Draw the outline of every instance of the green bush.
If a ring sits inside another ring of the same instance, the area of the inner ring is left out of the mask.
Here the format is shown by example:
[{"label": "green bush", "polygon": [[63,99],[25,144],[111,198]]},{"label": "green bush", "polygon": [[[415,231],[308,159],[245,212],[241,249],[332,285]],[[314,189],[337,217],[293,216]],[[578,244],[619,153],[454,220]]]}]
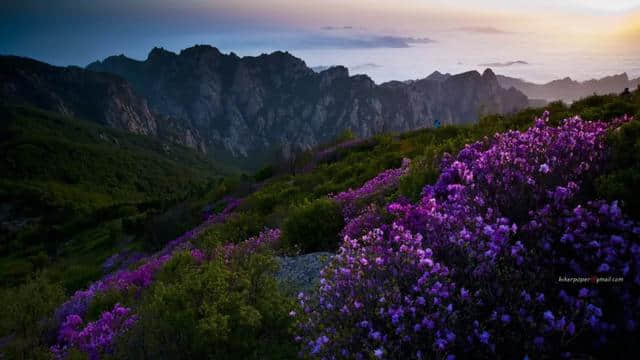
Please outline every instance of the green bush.
[{"label": "green bush", "polygon": [[638,186],[640,183],[640,123],[637,119],[624,125],[610,135],[608,139],[611,151],[611,157],[608,163],[608,172],[595,180],[595,187],[599,197],[609,200],[621,200],[626,213],[630,215],[636,219],[640,219],[640,197],[638,197]]},{"label": "green bush", "polygon": [[219,245],[227,243],[238,243],[245,240],[250,237],[258,234],[263,228],[263,219],[259,214],[242,212],[231,215],[224,223],[213,226],[208,229],[196,240],[198,245],[206,249],[211,249]]},{"label": "green bush", "polygon": [[426,184],[432,184],[437,179],[438,171],[433,164],[425,160],[419,160],[414,162],[411,166],[409,173],[401,178],[398,188],[398,192],[402,195],[414,201],[418,200],[425,185]]},{"label": "green bush", "polygon": [[296,357],[296,348],[290,335],[291,319],[288,314],[294,303],[280,293],[273,275],[277,268],[275,260],[270,256],[257,254],[245,258],[241,264],[225,264],[219,260],[214,260],[196,268],[181,259],[167,265],[170,270],[159,276],[159,280],[143,298],[138,310],[140,318],[135,327],[119,340],[114,358],[143,359],[288,359]]},{"label": "green bush", "polygon": [[4,308],[0,312],[0,338],[7,336],[9,340],[7,344],[0,348],[0,358],[15,359],[47,359],[51,356],[48,350],[48,341],[53,340],[49,338],[54,327],[51,317],[56,307],[60,305],[64,300],[63,288],[58,283],[51,283],[44,277],[39,275],[19,287],[5,290],[0,295],[0,302]]},{"label": "green bush", "polygon": [[302,205],[294,206],[291,210],[289,215],[285,221],[282,229],[283,233],[283,243],[286,247],[299,249],[304,253],[319,251],[331,251],[336,249],[338,245],[339,239],[338,235],[344,226],[344,219],[339,205],[330,199],[322,198],[311,202],[306,202]]},{"label": "green bush", "polygon": [[270,178],[274,175],[274,168],[272,165],[268,165],[259,170],[254,176],[255,181],[260,182],[266,180]]}]

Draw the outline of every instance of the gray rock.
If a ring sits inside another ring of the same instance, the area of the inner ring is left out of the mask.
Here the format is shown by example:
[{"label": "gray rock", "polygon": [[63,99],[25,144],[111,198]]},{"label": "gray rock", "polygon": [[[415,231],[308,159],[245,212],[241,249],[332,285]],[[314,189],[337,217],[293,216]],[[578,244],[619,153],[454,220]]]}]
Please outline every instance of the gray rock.
[{"label": "gray rock", "polygon": [[284,288],[292,293],[307,292],[313,289],[318,283],[320,276],[320,272],[330,261],[333,258],[334,254],[326,252],[318,252],[298,256],[284,257],[277,257],[280,267],[276,277]]}]

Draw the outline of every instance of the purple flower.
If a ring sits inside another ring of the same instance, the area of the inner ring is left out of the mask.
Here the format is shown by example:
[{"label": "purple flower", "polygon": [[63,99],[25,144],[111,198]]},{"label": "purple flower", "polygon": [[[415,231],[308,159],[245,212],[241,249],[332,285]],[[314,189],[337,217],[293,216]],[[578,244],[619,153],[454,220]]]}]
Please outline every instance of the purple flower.
[{"label": "purple flower", "polygon": [[608,264],[607,263],[603,263],[599,266],[598,271],[599,272],[608,272],[610,268]]},{"label": "purple flower", "polygon": [[484,344],[488,344],[489,342],[490,335],[489,334],[487,331],[483,331],[480,335],[479,338],[480,342]]},{"label": "purple flower", "polygon": [[544,338],[539,336],[536,336],[533,341],[534,345],[535,345],[539,347],[543,345],[544,343]]},{"label": "purple flower", "polygon": [[540,165],[539,170],[540,172],[545,174],[549,173],[550,169],[548,165],[545,163]]},{"label": "purple flower", "polygon": [[585,288],[581,288],[578,295],[580,298],[584,298],[589,296],[589,290]]}]

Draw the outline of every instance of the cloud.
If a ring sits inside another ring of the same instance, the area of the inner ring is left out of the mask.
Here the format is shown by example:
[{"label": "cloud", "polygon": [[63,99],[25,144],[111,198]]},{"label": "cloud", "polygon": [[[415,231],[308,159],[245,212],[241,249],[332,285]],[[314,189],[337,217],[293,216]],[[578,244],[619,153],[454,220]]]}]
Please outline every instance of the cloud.
[{"label": "cloud", "polygon": [[461,27],[454,29],[458,31],[467,32],[485,34],[510,34],[511,32],[499,29],[494,27],[488,26],[468,26],[464,27]]},{"label": "cloud", "polygon": [[384,48],[407,48],[415,44],[426,44],[433,43],[436,41],[425,37],[420,38],[382,35],[343,36],[336,36],[312,35],[312,36],[301,38],[292,46],[295,48],[326,48],[349,49]]},{"label": "cloud", "polygon": [[339,30],[352,30],[355,28],[352,26],[348,26],[348,25],[346,26],[337,26],[339,27],[333,26],[325,26],[320,29],[328,31]]},{"label": "cloud", "polygon": [[328,70],[332,66],[321,65],[312,67],[311,68],[314,72],[319,73],[323,71]]},{"label": "cloud", "polygon": [[383,66],[375,63],[365,63],[363,64],[356,65],[352,66],[349,66],[349,70],[354,72],[357,71],[362,71],[370,69],[379,68]]},{"label": "cloud", "polygon": [[491,67],[507,67],[515,65],[529,65],[529,63],[525,61],[519,60],[515,60],[517,61],[500,62],[496,62],[479,64],[478,66]]},{"label": "cloud", "polygon": [[407,43],[410,44],[426,44],[435,43],[438,42],[434,40],[426,37],[419,38],[409,37],[403,37],[399,39],[401,39]]}]

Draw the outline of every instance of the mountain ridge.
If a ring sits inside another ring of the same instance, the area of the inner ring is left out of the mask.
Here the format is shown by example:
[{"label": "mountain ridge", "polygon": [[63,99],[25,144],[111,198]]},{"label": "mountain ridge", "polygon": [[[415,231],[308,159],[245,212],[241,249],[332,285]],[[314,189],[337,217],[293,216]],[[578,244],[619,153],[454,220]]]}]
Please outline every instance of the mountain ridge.
[{"label": "mountain ridge", "polygon": [[302,60],[286,52],[281,51],[249,57],[240,57],[233,53],[223,54],[217,48],[207,45],[198,45],[176,53],[157,47],[152,49],[145,60],[135,60],[122,55],[112,56],[90,64],[84,69],[77,67],[56,67],[32,59],[10,56],[0,56],[1,103],[29,105],[140,134],[152,136],[192,148],[220,162],[233,162],[248,170],[331,141],[348,130],[363,138],[386,132],[400,132],[433,126],[475,123],[481,114],[514,112],[527,106],[529,102],[525,95],[514,89],[502,89],[493,71],[472,71],[436,79],[428,78],[405,82],[393,81],[377,85],[368,75],[351,75],[345,66],[334,66],[317,73]]},{"label": "mountain ridge", "polygon": [[57,112],[70,117],[79,117],[112,127],[127,130],[135,134],[158,135],[157,124],[147,105],[146,100],[138,96],[128,82],[120,77],[105,73],[101,74],[93,73],[78,67],[58,67],[24,57],[12,56],[0,56],[0,93],[2,97],[1,103],[29,104],[43,109]]},{"label": "mountain ridge", "polygon": [[345,66],[334,66],[317,73],[306,65],[304,61],[286,52],[277,52],[242,58],[234,54],[222,54],[217,48],[207,45],[196,45],[177,54],[160,48],[153,48],[146,60],[134,60],[121,56],[110,57],[86,66],[89,70],[113,73],[129,80],[136,90],[147,98],[153,111],[184,123],[192,132],[195,141],[207,149],[217,148],[220,144],[235,157],[246,158],[272,151],[280,152],[285,157],[293,151],[308,149],[333,138],[349,128],[359,137],[367,137],[382,132],[404,131],[422,127],[431,127],[437,119],[443,124],[462,124],[476,121],[479,113],[500,113],[511,112],[527,106],[528,102],[525,96],[517,91],[501,89],[494,75],[484,77],[478,72],[462,73],[442,82],[423,79],[408,83],[390,82],[377,85],[366,75],[351,75]]},{"label": "mountain ridge", "polygon": [[565,101],[573,101],[593,94],[604,95],[613,93],[617,94],[622,92],[626,88],[632,90],[636,88],[640,85],[640,78],[630,79],[627,73],[624,73],[608,76],[597,79],[592,79],[580,82],[567,77],[540,84],[526,81],[520,78],[516,78],[502,75],[497,75],[498,80],[501,85],[506,88],[513,87],[521,91],[531,99],[542,99],[548,101],[564,100]]}]

